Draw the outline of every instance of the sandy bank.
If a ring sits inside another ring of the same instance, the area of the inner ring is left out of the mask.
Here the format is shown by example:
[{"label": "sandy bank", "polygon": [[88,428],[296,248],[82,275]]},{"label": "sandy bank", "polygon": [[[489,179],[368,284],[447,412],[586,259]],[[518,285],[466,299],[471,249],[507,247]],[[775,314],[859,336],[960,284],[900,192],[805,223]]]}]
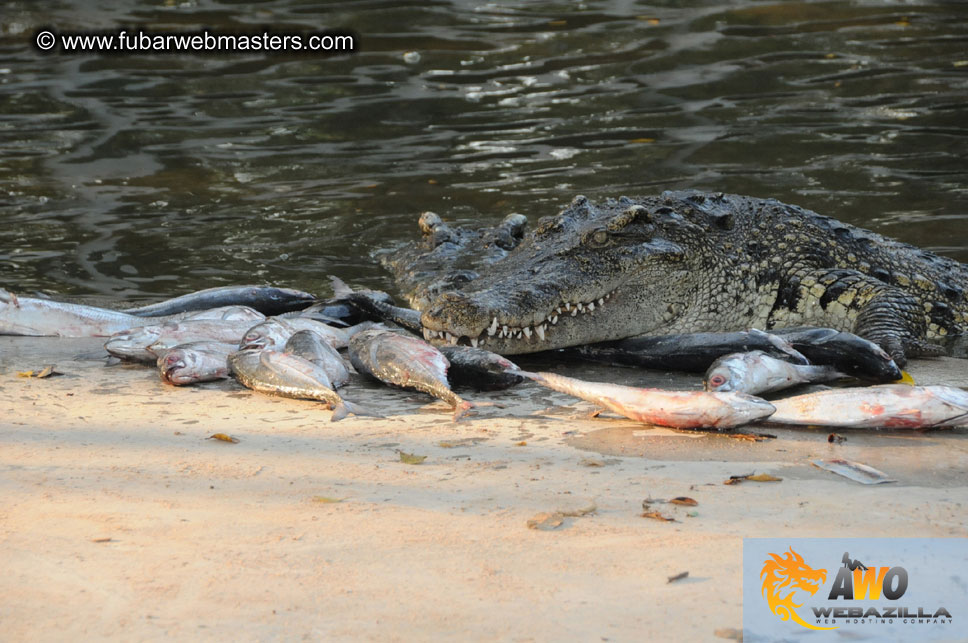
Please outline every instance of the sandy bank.
[{"label": "sandy bank", "polygon": [[[588,418],[592,406],[529,384],[509,392],[467,396],[496,404],[455,425],[444,407],[421,395],[354,383],[346,396],[386,413],[387,419],[353,418],[334,424],[317,403],[267,398],[228,381],[182,389],[161,384],[153,368],[103,365],[99,340],[0,337],[0,621],[4,640],[125,639],[387,639],[641,640],[651,635],[682,640],[709,640],[719,628],[741,628],[742,537],[747,536],[963,536],[968,463],[968,430],[926,432],[841,431],[847,442],[830,445],[825,431],[758,429],[778,436],[763,442],[654,429],[611,417]],[[898,479],[896,485],[864,486],[810,466],[811,457],[845,457],[880,468]],[[968,384],[965,360],[916,361],[909,369],[920,383]],[[696,386],[698,379],[585,366],[562,371],[570,375]],[[642,519],[642,499],[691,496],[698,507],[655,506],[678,522]],[[528,529],[526,522],[540,512],[585,510],[597,509],[550,531]],[[724,486],[724,478],[753,471],[773,473],[783,482]],[[33,380],[16,375],[52,362],[64,376]],[[428,457],[419,465],[401,463],[398,450]],[[237,445],[205,438],[218,431],[239,438]],[[669,584],[666,577],[685,571],[688,579]]]}]

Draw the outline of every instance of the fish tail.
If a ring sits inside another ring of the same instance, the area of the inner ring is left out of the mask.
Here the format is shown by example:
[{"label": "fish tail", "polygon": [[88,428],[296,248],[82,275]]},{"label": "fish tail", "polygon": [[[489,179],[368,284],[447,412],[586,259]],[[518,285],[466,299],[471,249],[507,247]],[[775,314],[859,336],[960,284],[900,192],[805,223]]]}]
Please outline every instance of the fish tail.
[{"label": "fish tail", "polygon": [[459,421],[464,418],[471,409],[475,407],[473,403],[464,400],[460,400],[460,402],[455,405],[455,409],[453,417],[454,422]]},{"label": "fish tail", "polygon": [[[512,371],[516,374],[527,378],[535,381],[542,382],[546,379],[539,373],[532,372],[523,370],[518,370],[516,371]],[[506,372],[511,372],[510,370]]]},{"label": "fish tail", "polygon": [[331,422],[335,422],[344,419],[351,413],[356,416],[365,416],[381,418],[385,416],[376,412],[367,410],[366,408],[346,400],[342,400],[333,405],[333,412],[331,418]]}]

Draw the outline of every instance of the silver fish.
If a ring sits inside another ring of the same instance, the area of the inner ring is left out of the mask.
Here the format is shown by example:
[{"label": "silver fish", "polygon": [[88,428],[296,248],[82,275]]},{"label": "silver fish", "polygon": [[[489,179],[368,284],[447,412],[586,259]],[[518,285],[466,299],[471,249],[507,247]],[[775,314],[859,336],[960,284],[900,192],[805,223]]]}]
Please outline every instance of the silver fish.
[{"label": "silver fish", "polygon": [[285,344],[284,353],[295,355],[313,363],[325,370],[334,388],[338,388],[346,384],[349,380],[350,375],[345,363],[339,352],[314,331],[310,330],[301,330],[292,335]]},{"label": "silver fish", "polygon": [[450,364],[447,374],[449,383],[454,386],[464,386],[480,390],[499,390],[508,388],[522,382],[525,379],[516,372],[521,369],[509,360],[497,354],[484,349],[465,346],[442,346],[438,348],[448,360]]},{"label": "silver fish", "polygon": [[291,336],[301,330],[313,330],[335,349],[344,348],[348,345],[349,329],[338,329],[312,319],[296,317],[285,318],[273,317],[250,328],[241,339],[240,348],[282,348]]},{"label": "silver fish", "polygon": [[416,337],[386,330],[367,330],[353,336],[350,341],[349,351],[351,362],[358,372],[367,374],[385,383],[416,390],[427,393],[452,405],[455,410],[453,419],[458,420],[472,408],[472,404],[464,400],[450,389],[447,377],[449,362],[439,350]]},{"label": "silver fish", "polygon": [[755,395],[767,392],[780,390],[801,384],[828,381],[846,376],[832,367],[794,364],[771,356],[762,351],[751,351],[744,353],[735,353],[723,356],[715,361],[707,371],[704,380],[704,390],[722,392],[737,391]]},{"label": "silver fish", "polygon": [[230,354],[228,361],[233,374],[246,387],[259,392],[291,398],[319,400],[328,403],[333,410],[331,421],[338,421],[350,413],[357,415],[377,415],[343,399],[334,389],[324,369],[302,358],[270,349],[247,349]]},{"label": "silver fish", "polygon": [[111,354],[124,359],[154,362],[157,358],[160,351],[182,344],[201,341],[211,341],[237,344],[252,325],[252,320],[221,320],[195,319],[144,326],[129,329],[110,338],[105,344],[105,349]]},{"label": "silver fish", "polygon": [[633,387],[606,383],[588,382],[551,373],[531,373],[523,371],[519,373],[551,389],[577,397],[601,406],[625,417],[644,423],[683,429],[700,428],[726,429],[749,423],[770,416],[775,410],[772,404],[759,398],[739,392],[674,391]]},{"label": "silver fish", "polygon": [[170,315],[191,311],[209,309],[229,305],[247,305],[265,314],[276,314],[306,307],[317,300],[313,295],[296,290],[268,286],[244,285],[211,288],[187,294],[154,304],[128,309],[127,313],[144,317],[150,317]]},{"label": "silver fish", "polygon": [[265,319],[265,315],[258,311],[248,306],[240,305],[231,305],[215,308],[187,313],[180,317],[181,320],[201,320],[252,321],[253,324]]},{"label": "silver fish", "polygon": [[0,334],[36,336],[95,337],[109,336],[144,323],[140,318],[126,313],[96,307],[25,297],[20,297],[0,288]]},{"label": "silver fish", "polygon": [[163,381],[178,386],[227,378],[232,377],[227,361],[229,355],[237,350],[237,345],[215,342],[192,342],[161,351],[157,359],[157,367]]},{"label": "silver fish", "polygon": [[883,385],[879,386],[836,389],[806,394],[774,401],[776,413],[767,420],[772,423],[847,428],[921,428],[968,425],[968,391],[959,388],[944,386]]}]

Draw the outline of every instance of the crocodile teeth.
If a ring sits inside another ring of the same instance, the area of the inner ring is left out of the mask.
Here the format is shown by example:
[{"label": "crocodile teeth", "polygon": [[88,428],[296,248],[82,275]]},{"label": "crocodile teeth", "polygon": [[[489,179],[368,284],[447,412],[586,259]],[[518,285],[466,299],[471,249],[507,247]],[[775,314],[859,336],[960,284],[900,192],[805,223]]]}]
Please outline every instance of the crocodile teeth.
[{"label": "crocodile teeth", "polygon": [[557,323],[558,319],[558,315],[556,314],[551,317],[550,320],[549,320],[552,325],[555,325]]},{"label": "crocodile teeth", "polygon": [[575,308],[571,310],[571,316],[574,317],[577,315],[579,309]]},{"label": "crocodile teeth", "polygon": [[479,343],[478,339],[477,338],[473,338],[470,340],[471,342],[472,347],[477,348]]},{"label": "crocodile teeth", "polygon": [[566,311],[570,311],[571,309],[571,304],[566,302],[564,306],[564,308]]},{"label": "crocodile teeth", "polygon": [[532,333],[531,328],[529,327],[524,327],[523,330],[524,335],[528,338],[530,338]]},{"label": "crocodile teeth", "polygon": [[542,324],[535,327],[535,331],[540,340],[545,341],[545,326],[546,325]]},{"label": "crocodile teeth", "polygon": [[498,326],[498,321],[496,315],[492,321],[491,325],[488,327],[487,331],[489,336],[493,336],[497,330]]},{"label": "crocodile teeth", "polygon": [[597,303],[598,303],[599,306],[603,306],[604,304],[604,298],[599,298]]},{"label": "crocodile teeth", "polygon": [[590,313],[591,312],[595,310],[595,304],[596,303],[592,302],[588,304],[587,305],[587,309]]},{"label": "crocodile teeth", "polygon": [[556,314],[559,315],[562,313],[562,307],[560,306],[556,308]]}]

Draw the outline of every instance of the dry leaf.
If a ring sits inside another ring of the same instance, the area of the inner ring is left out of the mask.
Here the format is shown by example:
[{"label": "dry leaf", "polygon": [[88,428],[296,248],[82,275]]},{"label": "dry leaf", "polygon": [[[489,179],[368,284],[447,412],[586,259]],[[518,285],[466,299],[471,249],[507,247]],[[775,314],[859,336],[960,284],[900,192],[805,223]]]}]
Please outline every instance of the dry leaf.
[{"label": "dry leaf", "polygon": [[312,500],[317,503],[326,504],[338,503],[342,502],[345,498],[338,498],[323,496],[314,496]]},{"label": "dry leaf", "polygon": [[745,479],[756,482],[775,482],[782,481],[782,478],[776,477],[769,474],[759,474],[753,475]]},{"label": "dry leaf", "polygon": [[555,530],[563,524],[563,514],[556,512],[553,513],[539,513],[533,518],[527,521],[527,528],[539,530]]},{"label": "dry leaf", "polygon": [[662,515],[659,511],[651,511],[649,512],[645,512],[641,514],[641,517],[654,519],[662,521],[672,522],[677,521],[673,518]]},{"label": "dry leaf", "polygon": [[104,543],[111,542],[113,539],[110,537],[104,537],[102,538],[96,538],[91,540],[91,542],[96,543]]},{"label": "dry leaf", "polygon": [[525,441],[520,441],[515,444],[515,446],[524,447],[522,446],[527,446],[527,442]]},{"label": "dry leaf", "polygon": [[428,456],[424,455],[417,455],[400,451],[398,451],[400,462],[407,464],[415,465],[420,464],[425,461]]},{"label": "dry leaf", "polygon": [[579,463],[580,465],[588,467],[604,467],[605,463],[603,460],[595,458],[583,458]]},{"label": "dry leaf", "polygon": [[667,584],[678,581],[684,579],[688,577],[689,573],[688,570],[680,573],[673,576],[668,577]]},{"label": "dry leaf", "polygon": [[677,497],[670,500],[669,503],[678,505],[687,506],[697,506],[698,502],[692,498],[686,497]]},{"label": "dry leaf", "polygon": [[238,443],[239,441],[238,439],[228,435],[224,433],[215,433],[206,439],[213,439],[226,442],[233,443]]}]

